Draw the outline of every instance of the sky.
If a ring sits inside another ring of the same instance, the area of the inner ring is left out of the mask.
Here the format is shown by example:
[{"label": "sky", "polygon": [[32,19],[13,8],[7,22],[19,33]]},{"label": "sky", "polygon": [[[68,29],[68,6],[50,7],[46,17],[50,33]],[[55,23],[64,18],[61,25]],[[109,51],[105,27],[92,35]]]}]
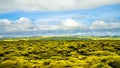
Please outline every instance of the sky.
[{"label": "sky", "polygon": [[13,37],[32,36],[52,36],[71,35],[90,36],[120,36],[120,0],[78,0],[0,0],[0,38],[3,37]]}]

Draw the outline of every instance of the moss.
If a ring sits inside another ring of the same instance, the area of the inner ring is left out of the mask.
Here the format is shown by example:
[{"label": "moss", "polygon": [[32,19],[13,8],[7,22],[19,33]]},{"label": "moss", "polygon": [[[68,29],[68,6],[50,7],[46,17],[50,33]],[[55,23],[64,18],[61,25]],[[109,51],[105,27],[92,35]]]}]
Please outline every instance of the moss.
[{"label": "moss", "polygon": [[99,63],[94,65],[90,68],[112,68],[112,67],[106,64],[103,63]]},{"label": "moss", "polygon": [[2,62],[0,66],[0,68],[17,68],[18,66],[16,61],[9,60],[5,60],[7,61]]},{"label": "moss", "polygon": [[117,60],[110,61],[108,64],[113,68],[120,68],[120,59],[115,59]]},{"label": "moss", "polygon": [[1,45],[0,50],[0,68],[120,68],[120,56],[119,52],[120,42],[119,40],[113,41],[114,40],[108,41],[96,40],[82,41],[78,41],[74,40],[70,41],[65,40],[63,41],[49,41],[37,40],[33,40],[31,41],[1,41],[0,44]]}]

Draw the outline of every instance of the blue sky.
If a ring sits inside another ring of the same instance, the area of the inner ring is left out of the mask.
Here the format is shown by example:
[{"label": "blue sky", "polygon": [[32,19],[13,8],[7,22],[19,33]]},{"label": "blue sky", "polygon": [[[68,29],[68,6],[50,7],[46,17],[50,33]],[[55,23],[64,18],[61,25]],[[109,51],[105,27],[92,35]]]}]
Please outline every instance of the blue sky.
[{"label": "blue sky", "polygon": [[10,0],[3,0],[5,1],[0,0],[0,37],[6,37],[10,36],[14,37],[21,36],[41,36],[54,35],[52,36],[61,35],[72,35],[91,36],[105,36],[107,35],[112,36],[116,36],[114,35],[120,36],[120,1],[118,0],[99,0],[99,2],[96,0],[90,0],[92,1],[86,0],[67,0],[63,1],[55,0],[35,0],[14,0],[8,1]]}]

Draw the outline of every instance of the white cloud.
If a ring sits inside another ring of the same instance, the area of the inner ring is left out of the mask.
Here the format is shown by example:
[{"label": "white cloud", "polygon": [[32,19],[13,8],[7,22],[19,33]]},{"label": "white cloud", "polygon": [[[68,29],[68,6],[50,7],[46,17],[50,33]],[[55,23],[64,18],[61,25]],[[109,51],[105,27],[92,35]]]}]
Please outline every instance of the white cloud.
[{"label": "white cloud", "polygon": [[16,20],[16,23],[15,23],[19,28],[23,28],[24,30],[24,28],[28,29],[32,27],[32,21],[31,20],[27,18],[21,17],[20,19]]},{"label": "white cloud", "polygon": [[11,23],[9,20],[5,19],[0,19],[0,25],[10,25]]},{"label": "white cloud", "polygon": [[91,29],[113,29],[120,28],[120,22],[116,22],[118,23],[114,22],[110,23],[108,21],[108,23],[104,21],[96,21],[92,23],[89,27]]},{"label": "white cloud", "polygon": [[91,30],[92,29],[106,29],[110,27],[108,27],[109,25],[103,21],[96,21],[94,22],[90,25]]},{"label": "white cloud", "polygon": [[35,27],[35,30],[56,30],[61,28],[57,25],[39,25]]},{"label": "white cloud", "polygon": [[[36,20],[34,23],[34,27],[35,29],[33,30],[55,30],[60,28],[58,25],[50,24],[50,21],[54,21],[55,20],[45,19],[39,19],[41,20]],[[57,21],[56,19],[55,21]]]},{"label": "white cloud", "polygon": [[108,27],[112,28],[120,28],[120,22],[116,23],[110,23],[111,26]]},{"label": "white cloud", "polygon": [[60,26],[64,29],[70,29],[81,28],[81,29],[85,28],[85,25],[72,19],[66,19],[66,20],[61,22]]},{"label": "white cloud", "polygon": [[9,31],[23,31],[30,30],[30,29],[32,26],[32,21],[30,19],[22,17],[22,18],[19,19],[15,21],[11,21],[7,19],[0,19],[0,26],[1,30],[4,29],[2,30]]},{"label": "white cloud", "polygon": [[86,9],[93,8],[106,5],[115,4],[119,4],[120,2],[120,0],[98,0],[100,1],[96,0],[51,0],[53,1],[49,0],[0,0],[0,13],[8,12],[13,11],[19,10],[28,11],[61,11],[66,10],[81,9]]},{"label": "white cloud", "polygon": [[68,19],[64,21],[60,24],[64,27],[72,28],[80,26],[79,25],[79,23],[74,20],[70,19]]}]

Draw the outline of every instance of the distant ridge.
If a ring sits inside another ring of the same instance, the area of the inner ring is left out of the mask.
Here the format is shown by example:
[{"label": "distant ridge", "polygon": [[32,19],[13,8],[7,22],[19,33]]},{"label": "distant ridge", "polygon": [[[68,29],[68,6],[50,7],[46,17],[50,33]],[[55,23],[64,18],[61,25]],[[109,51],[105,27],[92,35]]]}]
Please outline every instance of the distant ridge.
[{"label": "distant ridge", "polygon": [[120,40],[120,36],[81,36],[76,35],[72,36],[40,36],[26,37],[21,37],[7,38],[0,38],[1,41],[13,41],[26,40]]}]

